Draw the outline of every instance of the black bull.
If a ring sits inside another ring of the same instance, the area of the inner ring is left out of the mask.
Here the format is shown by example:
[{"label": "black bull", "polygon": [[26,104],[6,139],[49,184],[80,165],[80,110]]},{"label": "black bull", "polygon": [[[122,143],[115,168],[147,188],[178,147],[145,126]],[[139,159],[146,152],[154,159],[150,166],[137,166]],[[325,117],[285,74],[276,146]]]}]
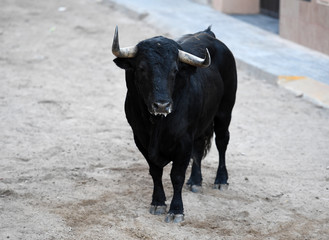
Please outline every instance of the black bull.
[{"label": "black bull", "polygon": [[[210,148],[213,131],[216,136],[216,144],[219,154],[219,164],[215,181],[215,188],[226,188],[228,177],[225,162],[225,154],[229,139],[229,126],[231,119],[231,113],[234,105],[237,86],[237,77],[235,61],[231,52],[222,42],[217,39],[210,28],[194,34],[185,35],[177,41],[162,37],[155,37],[140,42],[137,46],[125,48],[119,48],[117,27],[111,51],[118,57],[114,61],[119,67],[125,69],[127,90],[125,105],[126,117],[132,129],[136,145],[147,161],[154,184],[150,213],[157,214],[166,214],[166,198],[162,183],[163,167],[172,161],[172,167],[170,175],[174,191],[173,197],[165,221],[179,222],[184,220],[182,196],[182,188],[184,184],[186,170],[191,159],[193,159],[191,175],[187,183],[192,191],[197,191],[202,184],[201,161]],[[196,56],[205,56],[204,60]]]}]

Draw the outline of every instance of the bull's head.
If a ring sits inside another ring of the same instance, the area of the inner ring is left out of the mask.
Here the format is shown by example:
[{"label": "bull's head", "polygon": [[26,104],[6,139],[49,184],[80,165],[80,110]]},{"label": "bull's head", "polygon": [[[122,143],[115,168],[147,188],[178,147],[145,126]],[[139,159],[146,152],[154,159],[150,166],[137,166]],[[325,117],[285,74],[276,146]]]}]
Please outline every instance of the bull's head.
[{"label": "bull's head", "polygon": [[134,71],[135,84],[139,92],[148,108],[149,112],[154,115],[161,115],[165,116],[170,113],[171,113],[173,104],[172,99],[173,90],[176,76],[179,70],[179,61],[196,67],[208,67],[211,62],[210,55],[207,48],[205,58],[203,59],[181,50],[179,44],[173,40],[162,37],[156,37],[142,41],[136,46],[124,48],[119,48],[118,29],[116,26],[112,48],[112,52],[117,58],[113,61],[121,68]]}]

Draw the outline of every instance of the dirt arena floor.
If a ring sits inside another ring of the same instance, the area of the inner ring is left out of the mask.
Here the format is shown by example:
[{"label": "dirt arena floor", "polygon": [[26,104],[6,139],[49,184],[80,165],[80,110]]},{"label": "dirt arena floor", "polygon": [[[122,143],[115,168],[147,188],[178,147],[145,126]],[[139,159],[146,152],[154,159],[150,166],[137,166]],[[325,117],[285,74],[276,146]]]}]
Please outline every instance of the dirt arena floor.
[{"label": "dirt arena floor", "polygon": [[[120,27],[120,41],[122,46],[132,45],[143,39],[159,35],[168,35],[169,30],[157,29],[143,22],[144,15],[128,13],[108,2],[89,0],[58,0],[38,1],[0,0],[0,229],[0,239],[46,240],[151,239],[251,239],[276,239],[327,240],[329,235],[329,110],[318,107],[276,86],[267,83],[266,79],[256,80],[244,72],[239,72],[239,89],[231,127],[231,140],[227,154],[230,187],[226,192],[212,189],[217,166],[217,154],[215,146],[203,162],[204,185],[202,193],[196,194],[184,189],[185,221],[179,224],[165,223],[164,216],[152,216],[148,212],[152,191],[152,183],[147,164],[135,146],[130,128],[126,122],[123,106],[126,90],[123,71],[115,66],[110,49],[115,25]],[[172,194],[168,165],[165,169],[164,182],[169,204]]]}]

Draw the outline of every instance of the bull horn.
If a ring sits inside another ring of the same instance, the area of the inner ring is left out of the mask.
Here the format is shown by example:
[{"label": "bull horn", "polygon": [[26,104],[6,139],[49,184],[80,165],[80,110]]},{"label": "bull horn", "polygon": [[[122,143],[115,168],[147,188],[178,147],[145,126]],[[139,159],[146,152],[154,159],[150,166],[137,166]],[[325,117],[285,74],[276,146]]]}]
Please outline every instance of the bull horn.
[{"label": "bull horn", "polygon": [[116,25],[115,32],[113,40],[112,48],[112,52],[116,57],[121,58],[132,58],[136,56],[138,48],[137,47],[137,46],[128,47],[124,48],[120,48],[119,43],[118,31],[118,27]]},{"label": "bull horn", "polygon": [[181,50],[179,50],[179,59],[180,61],[193,66],[198,67],[206,68],[207,67],[211,64],[211,58],[208,50],[206,47],[206,55],[204,59],[200,58],[196,56]]}]

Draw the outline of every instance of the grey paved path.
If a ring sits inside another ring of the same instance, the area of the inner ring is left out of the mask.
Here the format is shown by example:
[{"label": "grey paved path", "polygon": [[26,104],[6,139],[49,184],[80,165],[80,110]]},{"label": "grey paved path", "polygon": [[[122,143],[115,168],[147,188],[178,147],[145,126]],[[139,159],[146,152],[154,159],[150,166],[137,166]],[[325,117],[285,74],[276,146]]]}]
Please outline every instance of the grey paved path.
[{"label": "grey paved path", "polygon": [[279,20],[275,18],[271,17],[261,14],[233,14],[229,16],[231,16],[235,18],[258,27],[264,30],[277,34],[279,33]]},{"label": "grey paved path", "polygon": [[199,4],[188,0],[163,0],[159,1],[139,0],[110,0],[145,16],[144,20],[150,23],[155,24],[164,29],[164,33],[168,32],[177,37],[183,34],[195,32],[205,29],[208,25],[212,25],[212,28],[217,37],[225,43],[233,52],[240,66],[245,67],[257,74],[271,78],[276,80],[280,76],[301,76],[313,79],[329,85],[329,56],[312,50],[281,38],[277,35],[266,31],[219,12],[206,5]]}]

